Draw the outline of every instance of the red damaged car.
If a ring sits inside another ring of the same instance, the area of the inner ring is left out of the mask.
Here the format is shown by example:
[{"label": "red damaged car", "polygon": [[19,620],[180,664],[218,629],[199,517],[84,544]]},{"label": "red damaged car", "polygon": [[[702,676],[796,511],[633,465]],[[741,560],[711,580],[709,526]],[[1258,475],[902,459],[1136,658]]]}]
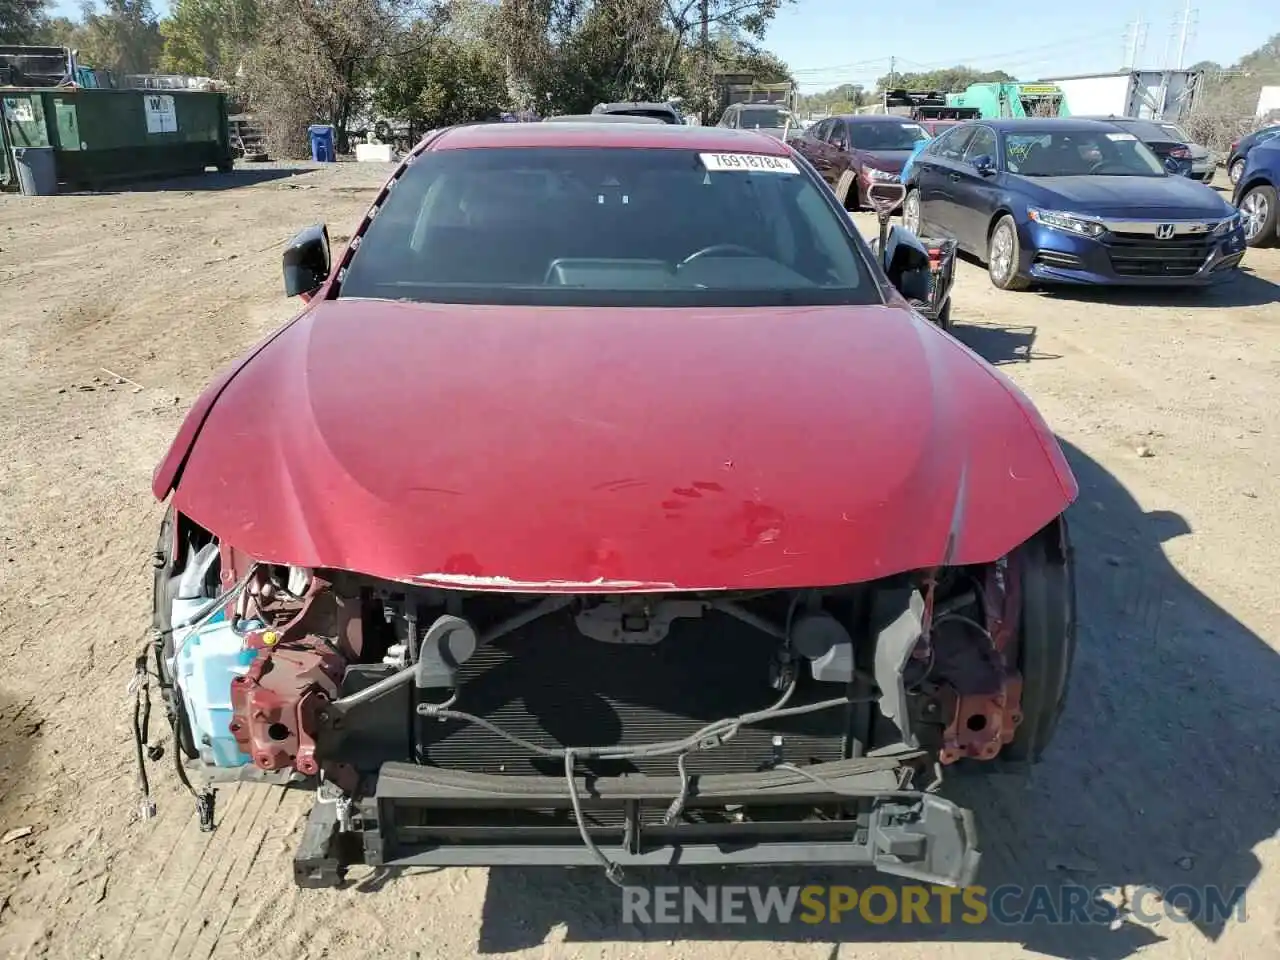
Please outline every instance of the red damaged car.
[{"label": "red damaged car", "polygon": [[821,177],[785,143],[755,133],[715,128],[563,123],[464,126],[432,133],[393,174],[344,250],[332,255],[325,227],[304,230],[284,252],[285,286],[306,308],[220,375],[199,399],[154,476],[154,495],[169,502],[156,554],[156,630],[150,645],[179,747],[179,768],[211,829],[213,784],[227,777],[309,782],[319,793],[295,862],[301,885],[337,884],[347,865],[602,864],[616,881],[627,864],[862,864],[930,883],[967,884],[979,861],[973,814],[943,797],[939,771],[952,765],[1036,761],[1051,739],[1063,702],[1075,641],[1072,559],[1063,517],[1078,488],[1052,432],[1011,382],[908,305],[929,281],[927,256],[905,230],[891,231],[883,270]]}]

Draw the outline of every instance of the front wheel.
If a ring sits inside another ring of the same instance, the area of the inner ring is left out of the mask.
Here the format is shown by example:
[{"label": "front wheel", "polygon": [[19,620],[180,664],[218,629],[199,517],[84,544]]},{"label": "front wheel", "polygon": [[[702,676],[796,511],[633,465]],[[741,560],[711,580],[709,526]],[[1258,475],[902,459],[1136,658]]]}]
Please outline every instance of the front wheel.
[{"label": "front wheel", "polygon": [[1238,183],[1243,175],[1245,167],[1245,159],[1238,159],[1229,166],[1228,174],[1230,182],[1234,185]]},{"label": "front wheel", "polygon": [[1011,216],[1005,215],[996,224],[990,235],[987,254],[988,271],[991,283],[999,289],[1012,291],[1026,289],[1029,285],[1029,281],[1017,273],[1020,259],[1020,245],[1015,222]]},{"label": "front wheel", "polygon": [[921,232],[921,216],[919,190],[913,188],[908,191],[903,202],[903,220],[905,228],[918,236]]},{"label": "front wheel", "polygon": [[1259,185],[1250,189],[1241,199],[1239,208],[1243,221],[1246,244],[1250,247],[1263,247],[1273,245],[1277,239],[1278,224],[1277,219],[1278,215],[1277,192],[1276,188],[1266,185]]},{"label": "front wheel", "polygon": [[1074,561],[1065,519],[1060,518],[1016,551],[1021,579],[1022,605],[1019,635],[1018,668],[1023,680],[1021,703],[1023,716],[1013,741],[1002,751],[1001,758],[1012,763],[1037,763],[1052,740],[1065,705],[1077,642]]},{"label": "front wheel", "polygon": [[842,206],[849,212],[858,212],[860,207],[856,177],[853,171],[847,169],[841,176],[836,185],[836,195]]}]

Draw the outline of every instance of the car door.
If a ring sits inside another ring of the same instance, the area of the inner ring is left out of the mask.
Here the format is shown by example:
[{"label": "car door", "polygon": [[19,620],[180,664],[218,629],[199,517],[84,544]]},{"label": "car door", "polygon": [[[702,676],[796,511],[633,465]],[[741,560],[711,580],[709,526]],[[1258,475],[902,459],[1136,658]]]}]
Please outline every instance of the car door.
[{"label": "car door", "polygon": [[798,151],[813,165],[816,170],[826,178],[823,166],[825,162],[821,156],[823,140],[825,133],[833,122],[831,118],[826,118],[811,127],[793,142]]},{"label": "car door", "polygon": [[945,132],[921,152],[913,163],[912,177],[919,191],[921,226],[922,232],[933,230],[954,237],[954,211],[950,208],[953,204],[954,184],[950,178],[961,159],[974,128],[966,125]]},{"label": "car door", "polygon": [[954,235],[963,249],[984,255],[987,242],[987,227],[996,209],[999,190],[1000,173],[994,172],[984,175],[978,171],[977,161],[981,158],[989,161],[993,166],[997,164],[998,151],[996,133],[989,127],[976,125],[967,141],[962,159],[948,175],[952,193],[952,217],[955,227]]}]

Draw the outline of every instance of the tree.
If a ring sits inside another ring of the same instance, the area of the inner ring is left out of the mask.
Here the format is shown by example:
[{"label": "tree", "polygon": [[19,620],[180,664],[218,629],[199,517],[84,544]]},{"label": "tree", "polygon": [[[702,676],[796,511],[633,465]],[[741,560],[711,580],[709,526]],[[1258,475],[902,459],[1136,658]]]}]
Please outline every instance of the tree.
[{"label": "tree", "polygon": [[439,18],[443,7],[421,7],[410,0],[262,0],[260,41],[245,59],[243,81],[252,110],[259,115],[272,150],[283,156],[306,156],[306,127],[313,123],[331,123],[336,129],[338,150],[346,150],[348,122],[366,97],[366,91],[380,57],[406,52],[400,45],[406,25],[417,19]]},{"label": "tree", "polygon": [[893,89],[904,89],[915,91],[963,92],[971,84],[989,82],[1013,82],[1015,78],[1002,70],[982,71],[962,65],[957,65],[949,68],[919,73],[897,73],[880,77],[877,81],[877,88],[882,91]]},{"label": "tree", "polygon": [[160,23],[160,30],[163,41],[162,69],[168,72],[215,77],[231,81],[245,54],[254,46],[261,23],[261,9],[258,0],[176,0],[167,18]]},{"label": "tree", "polygon": [[92,1],[82,5],[82,25],[75,31],[74,40],[80,50],[82,62],[95,67],[109,69],[120,74],[138,74],[154,71],[159,59],[161,42],[157,19],[149,0],[104,0],[102,12]]},{"label": "tree", "polygon": [[695,101],[709,99],[710,75],[714,68],[715,50],[712,33],[760,39],[779,8],[796,0],[500,0],[493,27],[493,43],[504,52],[510,95],[523,106],[558,105],[560,109],[581,110],[600,100],[664,99],[677,93]]},{"label": "tree", "polygon": [[44,19],[32,41],[38,45],[72,47],[76,47],[80,25],[65,16]]},{"label": "tree", "polygon": [[0,0],[0,43],[9,44],[23,44],[39,40],[39,34],[44,22],[44,14],[48,0]]},{"label": "tree", "polygon": [[507,100],[506,79],[502,61],[482,43],[442,36],[429,24],[418,24],[405,34],[405,53],[387,55],[380,59],[374,82],[374,106],[382,114],[407,122],[414,133],[449,124],[494,118],[501,111]]}]

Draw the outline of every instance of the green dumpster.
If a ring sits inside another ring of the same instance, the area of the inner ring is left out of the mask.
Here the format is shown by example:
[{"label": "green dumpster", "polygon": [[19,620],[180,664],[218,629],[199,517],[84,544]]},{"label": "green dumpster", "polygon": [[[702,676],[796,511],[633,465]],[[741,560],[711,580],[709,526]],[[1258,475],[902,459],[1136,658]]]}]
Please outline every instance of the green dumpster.
[{"label": "green dumpster", "polygon": [[61,190],[92,189],[124,181],[202,173],[209,167],[228,171],[233,165],[225,94],[215,92],[48,88],[0,88],[4,109],[4,139],[9,147],[54,147]]}]

